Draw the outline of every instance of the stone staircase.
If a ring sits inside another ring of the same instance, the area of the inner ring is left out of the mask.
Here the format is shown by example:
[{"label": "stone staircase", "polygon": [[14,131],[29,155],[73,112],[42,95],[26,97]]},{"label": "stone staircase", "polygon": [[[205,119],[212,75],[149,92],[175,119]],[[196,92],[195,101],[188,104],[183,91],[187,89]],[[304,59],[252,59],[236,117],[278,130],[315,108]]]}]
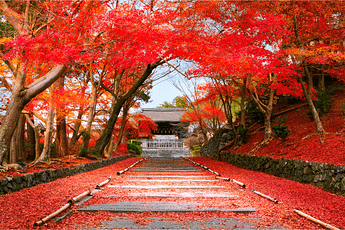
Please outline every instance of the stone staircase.
[{"label": "stone staircase", "polygon": [[[166,213],[211,212],[234,213],[245,214],[257,211],[253,208],[249,207],[241,208],[231,206],[238,196],[232,194],[233,189],[222,185],[219,181],[215,179],[215,175],[181,158],[173,157],[148,158],[124,174],[127,183],[113,183],[108,186],[108,193],[109,203],[96,204],[84,208],[80,208],[79,211],[89,212],[106,211],[117,213],[142,213],[146,212],[151,213]],[[106,229],[110,228],[115,229],[202,229],[206,226],[213,229],[231,229],[241,226],[246,229],[251,227],[252,223],[247,221],[243,222],[233,218],[207,218],[203,221],[177,221],[167,220],[163,217],[158,216],[145,226],[138,225],[133,217],[114,217],[113,221],[105,222],[103,227],[97,229]],[[118,198],[121,197],[123,201],[118,201],[113,204],[110,200],[114,197]],[[136,199],[128,202],[126,197]],[[168,153],[160,153],[160,155],[164,155]],[[112,188],[114,191],[113,195],[111,192]]]}]

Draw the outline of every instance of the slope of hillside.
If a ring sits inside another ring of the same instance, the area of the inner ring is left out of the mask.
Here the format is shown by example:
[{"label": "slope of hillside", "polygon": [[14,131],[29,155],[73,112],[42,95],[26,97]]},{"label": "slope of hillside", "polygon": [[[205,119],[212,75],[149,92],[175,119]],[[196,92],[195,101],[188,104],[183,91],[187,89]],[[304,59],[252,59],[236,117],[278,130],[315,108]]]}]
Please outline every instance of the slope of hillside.
[{"label": "slope of hillside", "polygon": [[[264,127],[259,125],[252,127],[249,131],[249,138],[248,142],[240,147],[235,147],[228,150],[232,152],[239,153],[269,156],[278,159],[278,158],[295,159],[314,162],[327,163],[337,165],[345,165],[345,116],[342,108],[345,101],[345,94],[343,90],[339,90],[332,95],[333,101],[329,112],[321,117],[326,133],[324,136],[316,135],[315,130],[315,123],[311,120],[307,114],[308,110],[308,106],[306,105],[278,116],[273,119],[273,125],[279,123],[280,119],[286,117],[286,121],[283,125],[287,126],[291,130],[284,142],[282,139],[274,137],[270,142],[262,146],[255,151],[252,151],[262,140],[264,133]],[[289,107],[287,105],[278,105],[275,114]],[[293,106],[298,108],[298,104]]]}]

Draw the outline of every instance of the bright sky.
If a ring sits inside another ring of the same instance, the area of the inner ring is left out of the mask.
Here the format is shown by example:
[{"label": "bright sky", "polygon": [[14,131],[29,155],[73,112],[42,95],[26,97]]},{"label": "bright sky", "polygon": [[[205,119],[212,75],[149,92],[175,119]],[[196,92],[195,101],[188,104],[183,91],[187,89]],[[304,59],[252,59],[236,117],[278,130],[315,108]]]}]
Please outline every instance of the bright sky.
[{"label": "bright sky", "polygon": [[153,86],[153,88],[151,91],[151,100],[152,102],[146,104],[142,104],[140,108],[155,108],[166,101],[170,103],[171,103],[176,96],[182,96],[182,94],[173,84],[172,80],[171,79],[162,81],[158,84]]},{"label": "bright sky", "polygon": [[[184,78],[184,76],[176,71],[175,69],[173,72],[161,79],[156,81],[153,83],[153,87],[151,91],[151,100],[152,102],[146,104],[142,103],[141,108],[155,108],[157,107],[166,101],[170,103],[172,102],[175,97],[179,96],[183,96],[183,95],[173,84],[174,82],[178,83],[180,80]],[[179,64],[175,64],[177,63],[173,61],[168,62],[173,66],[178,66],[177,68],[183,73],[189,68],[188,63],[184,62],[179,62]],[[168,68],[166,65],[162,69],[157,72],[156,71],[156,76],[158,76],[162,73],[166,73],[167,69],[173,70],[172,68]]]}]

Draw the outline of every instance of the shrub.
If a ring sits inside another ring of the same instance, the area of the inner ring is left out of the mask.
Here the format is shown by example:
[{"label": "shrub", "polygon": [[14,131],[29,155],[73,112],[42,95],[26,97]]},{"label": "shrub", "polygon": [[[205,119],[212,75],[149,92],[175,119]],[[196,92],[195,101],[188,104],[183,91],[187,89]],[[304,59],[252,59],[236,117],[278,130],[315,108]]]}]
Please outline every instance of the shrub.
[{"label": "shrub", "polygon": [[[321,90],[317,95],[318,100],[313,102],[320,116],[324,114],[328,113],[329,109],[331,108],[331,104],[333,100],[331,97],[331,94],[332,90],[331,89],[327,90]],[[308,113],[307,113],[310,119],[313,121],[312,111],[308,111]]]},{"label": "shrub", "polygon": [[191,152],[192,156],[199,156],[199,152],[201,147],[199,145],[195,145],[194,144],[193,149]]},{"label": "shrub", "polygon": [[240,127],[237,129],[238,141],[238,145],[241,145],[247,143],[248,139],[249,139],[248,132],[248,128],[244,128]]},{"label": "shrub", "polygon": [[286,120],[286,118],[282,119],[277,125],[273,125],[272,128],[274,132],[276,137],[279,137],[283,139],[284,141],[285,139],[288,135],[290,131],[290,129],[286,126],[282,125]]},{"label": "shrub", "polygon": [[129,141],[131,142],[126,143],[127,145],[128,150],[132,156],[137,156],[137,157],[141,156],[142,152],[142,147],[140,146],[142,143],[142,142],[134,140]]},{"label": "shrub", "polygon": [[331,104],[333,100],[331,97],[331,93],[330,90],[323,90],[319,92],[317,96],[318,100],[319,101],[315,101],[315,105],[320,115],[324,114],[328,112],[331,106]]},{"label": "shrub", "polygon": [[263,115],[257,107],[254,106],[256,105],[252,102],[250,103],[248,103],[246,108],[246,112],[252,119],[252,120],[256,122],[261,122],[259,123],[264,124],[264,117]]}]

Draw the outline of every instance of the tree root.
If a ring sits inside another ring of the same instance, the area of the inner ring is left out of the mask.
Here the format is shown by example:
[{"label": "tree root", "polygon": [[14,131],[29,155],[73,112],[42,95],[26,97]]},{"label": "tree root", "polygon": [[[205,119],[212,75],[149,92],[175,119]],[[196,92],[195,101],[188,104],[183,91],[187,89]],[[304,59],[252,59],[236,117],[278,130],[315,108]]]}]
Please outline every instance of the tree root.
[{"label": "tree root", "polygon": [[318,135],[321,143],[322,145],[325,141],[325,139],[326,135],[333,134],[335,133],[326,132],[318,133],[319,132],[315,132],[306,136],[301,139],[302,140],[308,139],[309,137]]},{"label": "tree root", "polygon": [[271,137],[266,140],[264,140],[255,146],[250,152],[250,153],[254,153],[255,152],[261,147],[264,145],[269,143],[273,138],[274,137]]}]

